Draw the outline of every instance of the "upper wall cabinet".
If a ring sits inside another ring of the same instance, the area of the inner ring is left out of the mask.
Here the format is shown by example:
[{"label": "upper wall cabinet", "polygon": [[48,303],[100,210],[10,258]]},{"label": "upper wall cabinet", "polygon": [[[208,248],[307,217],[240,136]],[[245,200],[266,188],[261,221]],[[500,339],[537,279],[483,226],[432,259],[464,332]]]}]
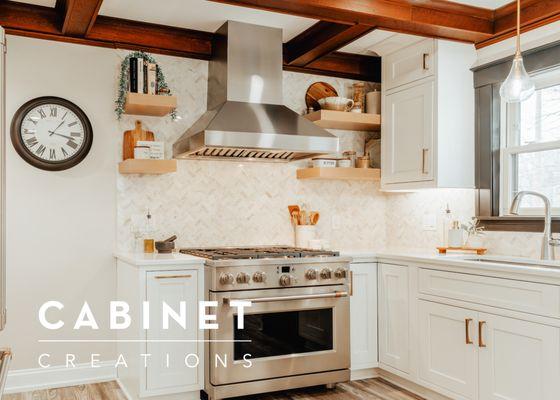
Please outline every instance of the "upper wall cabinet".
[{"label": "upper wall cabinet", "polygon": [[383,57],[382,146],[382,175],[381,182],[383,190],[407,190],[444,187],[455,188],[474,188],[474,100],[473,77],[470,69],[476,58],[473,45],[430,39],[426,39]]},{"label": "upper wall cabinet", "polygon": [[402,85],[434,75],[434,68],[433,59],[435,44],[433,40],[425,40],[417,44],[412,45],[389,55],[383,58],[383,70],[384,74],[382,79],[384,90],[390,90]]}]

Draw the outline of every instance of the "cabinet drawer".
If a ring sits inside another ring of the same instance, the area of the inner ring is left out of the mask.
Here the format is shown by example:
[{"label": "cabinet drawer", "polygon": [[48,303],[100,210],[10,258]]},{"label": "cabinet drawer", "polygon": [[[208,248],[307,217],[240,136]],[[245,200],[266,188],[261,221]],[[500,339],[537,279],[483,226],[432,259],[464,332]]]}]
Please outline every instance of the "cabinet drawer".
[{"label": "cabinet drawer", "polygon": [[558,286],[490,277],[426,269],[419,269],[419,289],[420,293],[460,300],[539,315],[560,318],[560,287]]},{"label": "cabinet drawer", "polygon": [[435,62],[434,39],[427,39],[398,51],[385,57],[384,65],[383,84],[386,91],[426,77],[433,76],[435,69]]}]

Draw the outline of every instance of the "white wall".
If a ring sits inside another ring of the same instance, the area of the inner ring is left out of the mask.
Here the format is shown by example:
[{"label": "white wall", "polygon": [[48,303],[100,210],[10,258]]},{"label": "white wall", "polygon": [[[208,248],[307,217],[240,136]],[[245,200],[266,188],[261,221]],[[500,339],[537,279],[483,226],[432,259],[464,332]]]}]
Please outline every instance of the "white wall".
[{"label": "white wall", "polygon": [[[38,354],[53,352],[52,365],[61,364],[64,353],[76,353],[79,362],[87,362],[91,352],[102,353],[101,359],[114,359],[115,346],[111,344],[52,344],[38,343],[41,339],[86,338],[105,339],[114,337],[107,328],[108,301],[114,298],[116,290],[116,277],[112,255],[115,240],[116,202],[116,163],[115,150],[117,135],[113,110],[113,101],[115,90],[116,52],[105,49],[8,36],[7,73],[7,292],[8,322],[5,331],[0,333],[0,347],[11,347],[14,354],[12,369],[36,368]],[[34,168],[21,159],[14,150],[9,139],[9,124],[14,113],[25,102],[33,98],[47,95],[60,96],[77,104],[88,116],[93,126],[94,138],[92,148],[87,158],[75,168],[59,172],[47,172]],[[39,324],[37,314],[39,306],[46,300],[58,300],[66,304],[63,312],[51,314],[53,318],[59,315],[67,324],[61,331],[48,331]],[[85,299],[89,302],[99,320],[102,330],[95,332],[85,331],[73,332],[71,328],[81,306]]]}]

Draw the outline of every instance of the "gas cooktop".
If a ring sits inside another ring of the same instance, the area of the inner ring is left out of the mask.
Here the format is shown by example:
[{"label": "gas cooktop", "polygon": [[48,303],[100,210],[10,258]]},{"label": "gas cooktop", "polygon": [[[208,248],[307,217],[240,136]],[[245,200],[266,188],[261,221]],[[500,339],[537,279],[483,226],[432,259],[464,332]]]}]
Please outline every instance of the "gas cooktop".
[{"label": "gas cooktop", "polygon": [[327,257],[334,257],[339,256],[339,252],[291,247],[287,246],[272,246],[270,247],[241,247],[237,248],[233,247],[215,248],[184,248],[179,251],[182,253],[213,260],[244,259],[284,258]]}]

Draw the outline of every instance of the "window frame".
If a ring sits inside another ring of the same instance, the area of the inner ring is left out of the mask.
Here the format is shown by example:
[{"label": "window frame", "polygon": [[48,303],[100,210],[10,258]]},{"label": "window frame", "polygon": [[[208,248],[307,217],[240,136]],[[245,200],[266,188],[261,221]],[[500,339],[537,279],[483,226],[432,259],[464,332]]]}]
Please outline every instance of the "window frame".
[{"label": "window frame", "polygon": [[[506,216],[500,215],[501,167],[501,130],[502,122],[501,101],[499,89],[511,69],[513,56],[472,68],[473,73],[476,103],[475,128],[476,133],[475,140],[476,148],[475,171],[476,195],[476,214],[484,227],[489,231],[542,232],[544,228],[544,217],[540,216]],[[536,74],[549,71],[554,68],[560,68],[560,40],[523,52],[524,63],[527,71],[531,74]],[[553,217],[552,228],[554,232],[560,232],[560,217]]]},{"label": "window frame", "polygon": [[[500,182],[499,198],[500,216],[509,216],[509,208],[512,201],[516,177],[516,166],[514,161],[514,157],[521,154],[535,153],[553,150],[560,150],[560,139],[553,141],[534,143],[523,145],[518,144],[512,145],[509,144],[518,142],[517,132],[513,128],[513,121],[512,114],[518,117],[520,110],[520,103],[508,104],[500,98]],[[532,75],[537,91],[554,86],[560,86],[560,68],[553,68],[541,73]],[[521,207],[518,215],[537,216],[542,216],[544,213],[544,207]],[[560,207],[555,207],[551,210],[554,216],[560,216]]]}]

